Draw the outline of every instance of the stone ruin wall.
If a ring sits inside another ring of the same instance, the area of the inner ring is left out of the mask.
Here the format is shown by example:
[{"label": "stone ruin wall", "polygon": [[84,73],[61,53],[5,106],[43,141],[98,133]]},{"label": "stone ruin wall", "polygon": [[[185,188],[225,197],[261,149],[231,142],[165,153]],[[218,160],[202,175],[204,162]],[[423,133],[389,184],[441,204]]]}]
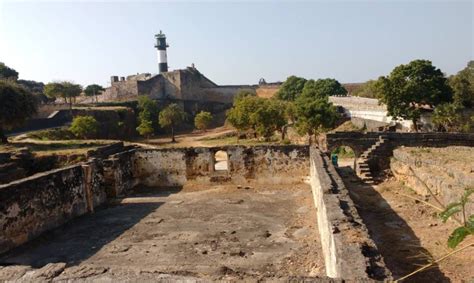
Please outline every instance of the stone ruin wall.
[{"label": "stone ruin wall", "polygon": [[[58,227],[74,218],[89,212],[93,212],[95,208],[105,203],[110,192],[115,196],[126,193],[131,187],[132,183],[131,174],[131,160],[134,150],[128,149],[121,144],[114,144],[98,150],[103,153],[91,157],[88,161],[80,164],[44,172],[0,186],[0,225],[1,229],[0,238],[0,254],[7,251],[37,237],[44,232]],[[111,177],[107,172],[114,172]],[[118,150],[122,153],[113,153]],[[94,151],[88,154],[94,155]],[[114,160],[121,160],[115,163]],[[112,154],[107,154],[107,150]]]},{"label": "stone ruin wall", "polygon": [[[398,148],[393,151],[393,157],[390,162],[391,171],[397,179],[412,189],[418,194],[425,197],[430,196],[432,192],[445,206],[450,203],[459,201],[466,188],[474,188],[474,147],[455,147],[437,148],[427,148],[405,147]],[[474,203],[468,203],[467,208],[468,215],[474,214]]]},{"label": "stone ruin wall", "polygon": [[148,186],[184,186],[187,182],[209,184],[214,174],[214,156],[217,151],[226,151],[228,156],[228,175],[230,182],[238,184],[245,184],[249,181],[278,184],[287,184],[303,181],[309,169],[308,152],[308,146],[258,146],[254,147],[236,146],[226,147],[173,149],[141,149],[136,152],[134,160],[134,175],[141,184]]},{"label": "stone ruin wall", "polygon": [[317,149],[306,146],[258,146],[254,147],[236,146],[205,148],[163,149],[138,149],[126,147],[120,144],[115,144],[88,153],[89,157],[88,162],[35,175],[0,187],[0,196],[3,201],[0,206],[0,223],[2,230],[0,237],[0,253],[22,244],[38,236],[45,231],[56,228],[73,218],[93,211],[108,200],[127,193],[130,189],[139,184],[153,186],[181,186],[188,182],[196,182],[202,184],[210,184],[214,175],[214,153],[221,150],[228,152],[228,177],[218,181],[239,184],[247,181],[271,184],[283,184],[290,185],[296,182],[307,182],[309,177],[317,212],[319,231],[322,243],[327,276],[334,278],[356,279],[365,281],[389,279],[390,274],[360,218],[348,193],[327,156]]},{"label": "stone ruin wall", "polygon": [[391,279],[391,273],[387,268],[374,242],[370,237],[368,230],[358,213],[346,187],[326,154],[315,148],[311,148],[310,159],[311,164],[310,171],[310,182],[313,193],[314,202],[317,209],[318,228],[321,241],[326,270],[326,275],[333,278],[358,279],[354,282],[367,282],[371,279],[383,281]]}]

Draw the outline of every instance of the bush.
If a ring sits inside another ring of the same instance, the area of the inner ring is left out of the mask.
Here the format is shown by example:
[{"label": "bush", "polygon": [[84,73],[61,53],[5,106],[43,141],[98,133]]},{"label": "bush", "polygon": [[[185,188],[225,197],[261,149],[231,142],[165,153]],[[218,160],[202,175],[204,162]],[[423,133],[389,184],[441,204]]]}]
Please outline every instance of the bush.
[{"label": "bush", "polygon": [[148,139],[154,132],[153,125],[152,127],[152,122],[147,120],[142,120],[140,124],[136,129],[139,133],[142,137],[143,136]]},{"label": "bush", "polygon": [[213,118],[212,114],[210,112],[200,111],[196,116],[194,121],[195,125],[196,128],[200,130],[204,130],[208,129]]},{"label": "bush", "polygon": [[91,138],[95,137],[97,133],[99,128],[99,124],[94,117],[90,116],[80,116],[74,118],[71,126],[69,129],[76,137],[81,138]]},{"label": "bush", "polygon": [[54,129],[49,129],[37,131],[32,132],[27,134],[28,138],[36,139],[41,140],[47,141],[48,140],[65,140],[72,139],[75,137],[74,136],[69,129],[65,128],[52,128]]}]

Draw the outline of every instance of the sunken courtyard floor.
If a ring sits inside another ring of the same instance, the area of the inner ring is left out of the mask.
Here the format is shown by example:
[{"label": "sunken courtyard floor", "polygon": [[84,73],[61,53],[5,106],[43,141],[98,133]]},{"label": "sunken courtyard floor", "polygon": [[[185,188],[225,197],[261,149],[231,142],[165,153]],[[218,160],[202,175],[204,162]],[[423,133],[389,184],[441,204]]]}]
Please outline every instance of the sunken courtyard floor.
[{"label": "sunken courtyard floor", "polygon": [[246,280],[266,279],[270,280],[322,276],[325,272],[317,226],[316,213],[309,184],[286,185],[273,185],[238,188],[234,185],[215,185],[205,188],[191,188],[180,190],[141,188],[133,194],[89,215],[78,218],[0,257],[0,280],[106,281],[127,280],[178,280],[195,279],[214,280],[229,279]]}]

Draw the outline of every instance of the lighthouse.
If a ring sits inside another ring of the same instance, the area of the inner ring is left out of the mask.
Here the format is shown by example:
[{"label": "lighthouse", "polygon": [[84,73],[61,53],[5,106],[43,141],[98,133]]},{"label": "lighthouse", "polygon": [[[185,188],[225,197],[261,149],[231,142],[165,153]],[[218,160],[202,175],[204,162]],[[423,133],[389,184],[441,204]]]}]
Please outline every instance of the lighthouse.
[{"label": "lighthouse", "polygon": [[166,38],[165,33],[164,35],[160,29],[160,33],[155,35],[156,40],[155,49],[156,47],[158,51],[159,67],[159,73],[168,72],[167,55],[166,50],[168,46],[166,42]]}]

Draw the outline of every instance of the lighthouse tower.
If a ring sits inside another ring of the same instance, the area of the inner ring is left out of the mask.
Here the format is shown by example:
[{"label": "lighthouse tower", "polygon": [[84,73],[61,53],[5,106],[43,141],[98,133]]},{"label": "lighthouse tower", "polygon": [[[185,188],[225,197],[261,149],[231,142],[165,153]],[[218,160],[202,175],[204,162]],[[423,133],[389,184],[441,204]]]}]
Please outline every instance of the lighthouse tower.
[{"label": "lighthouse tower", "polygon": [[160,33],[155,35],[156,40],[155,49],[156,47],[158,51],[159,65],[159,73],[167,72],[168,70],[167,57],[166,49],[168,46],[166,42],[166,38],[165,33],[164,35],[160,29]]}]

